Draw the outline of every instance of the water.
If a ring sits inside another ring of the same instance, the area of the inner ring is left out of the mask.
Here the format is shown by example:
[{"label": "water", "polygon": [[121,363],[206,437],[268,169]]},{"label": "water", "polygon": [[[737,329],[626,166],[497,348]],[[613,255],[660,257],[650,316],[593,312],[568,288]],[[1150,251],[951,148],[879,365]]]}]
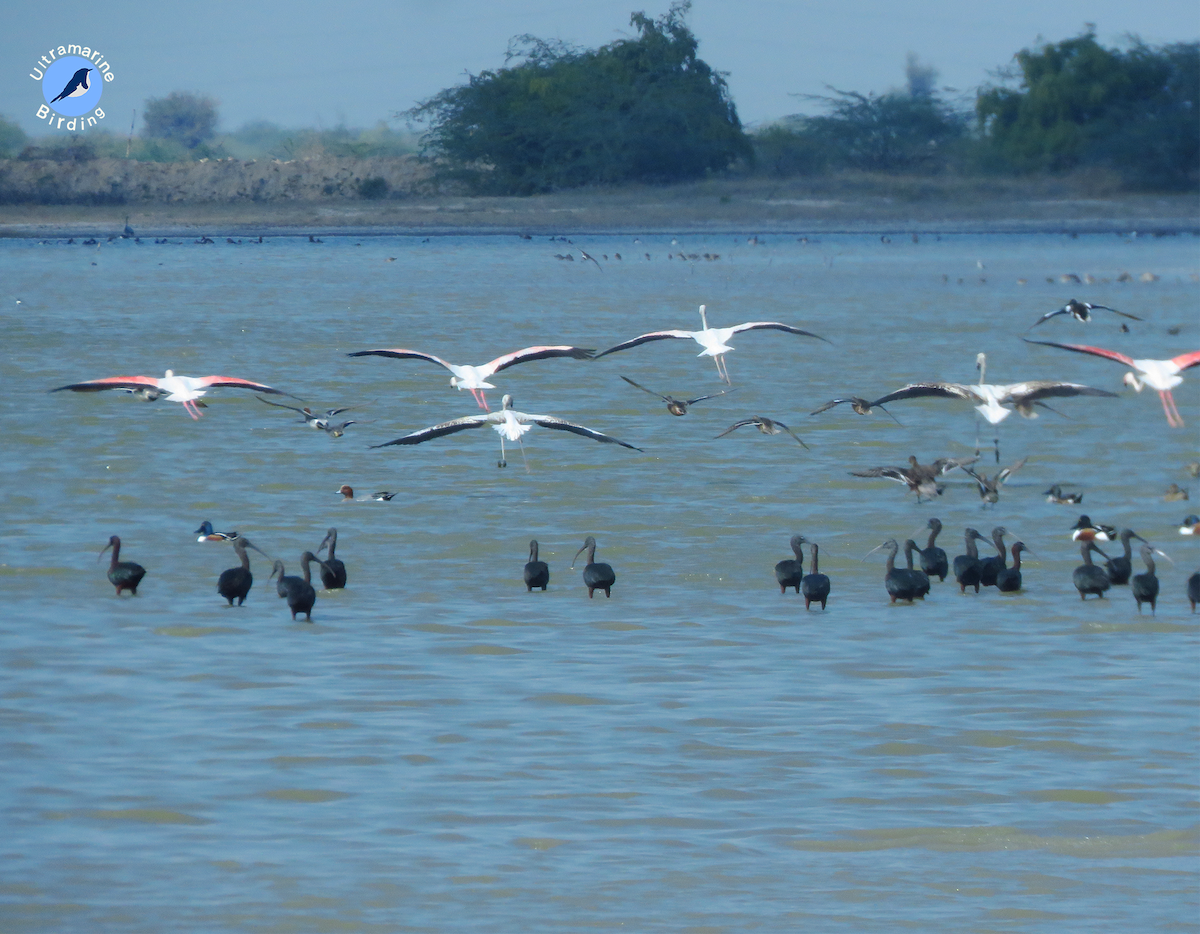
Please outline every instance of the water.
[{"label": "water", "polygon": [[[976,430],[969,405],[939,400],[896,403],[894,415],[806,414],[837,395],[877,396],[919,378],[973,382],[975,353],[986,351],[991,381],[1060,377],[1118,391],[1123,369],[1107,361],[1021,343],[1026,326],[1073,295],[1146,317],[1127,335],[1102,311],[1087,328],[1060,316],[1032,334],[1164,358],[1198,346],[1195,239],[1101,236],[821,237],[818,242],[711,235],[573,238],[604,265],[555,260],[570,244],[508,237],[269,238],[263,245],[112,243],[96,248],[1,240],[4,522],[0,567],[3,741],[0,925],[7,931],[565,931],[1195,930],[1197,913],[1197,625],[1183,594],[1200,554],[1174,531],[1192,505],[1161,500],[1197,453],[1200,396],[1194,371],[1176,397],[1189,428],[1169,431],[1154,393],[1055,402],[1061,412],[999,426],[1002,464],[1030,456],[988,511],[960,473],[937,503],[918,506],[899,484],[849,477],[847,470],[971,452]],[[767,331],[738,335],[727,361],[736,391],[676,417],[617,376],[687,399],[720,389],[714,366],[683,340],[647,344],[593,363],[551,360],[511,368],[494,379],[522,410],[569,418],[643,448],[646,454],[535,428],[501,471],[491,429],[375,451],[367,446],[479,409],[430,363],[344,356],[349,350],[404,346],[475,364],[525,345],[563,342],[601,349],[651,329],[696,327],[702,301],[713,324],[778,319],[823,334],[832,344]],[[963,528],[1005,526],[1029,546],[1023,593],[961,596],[947,583],[916,607],[887,605],[879,541],[912,536],[935,514],[946,524],[941,545],[960,554]],[[164,371],[252,378],[294,393],[316,408],[353,404],[357,423],[335,441],[236,390],[214,390],[198,423],[172,403],[44,391],[80,379]],[[260,555],[250,552],[256,581],[244,608],[226,609],[214,586],[234,552],[190,535],[203,519],[244,534],[297,573],[299,555],[337,526],[349,589],[317,597],[313,624],[291,623]],[[1134,529],[1166,551],[1158,616],[1138,615],[1127,587],[1081,604],[1069,578],[1080,557],[1068,531],[1080,513]],[[776,591],[771,571],[796,531],[816,540],[834,591],[824,614]],[[116,599],[96,555],[112,533],[148,572],[138,597]],[[612,598],[588,600],[571,559],[589,533],[618,574]],[[749,430],[713,436],[750,414],[783,419],[811,448]],[[549,592],[526,594],[519,579],[531,537],[552,569]],[[1086,492],[1083,508],[1049,505],[1040,493],[1054,481]],[[338,485],[398,492],[390,503],[339,503]],[[1060,284],[1062,272],[1113,280],[1128,270],[1132,283]]]}]

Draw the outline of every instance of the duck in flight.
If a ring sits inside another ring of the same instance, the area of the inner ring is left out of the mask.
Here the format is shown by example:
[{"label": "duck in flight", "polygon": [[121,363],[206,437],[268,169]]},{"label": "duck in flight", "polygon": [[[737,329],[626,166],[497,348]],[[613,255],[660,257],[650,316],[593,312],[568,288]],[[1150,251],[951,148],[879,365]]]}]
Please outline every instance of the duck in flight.
[{"label": "duck in flight", "polygon": [[1069,314],[1078,321],[1085,323],[1091,321],[1091,311],[1096,310],[1106,310],[1118,315],[1134,320],[1143,321],[1140,317],[1117,310],[1110,307],[1079,301],[1073,298],[1065,305],[1058,309],[1044,315],[1032,324],[1027,330],[1031,330],[1035,327],[1056,316]]},{"label": "duck in flight", "polygon": [[737,387],[725,390],[718,393],[706,395],[685,401],[650,390],[625,376],[620,376],[623,380],[638,389],[658,397],[667,403],[667,411],[674,416],[682,416],[686,414],[688,407],[698,402],[717,397],[731,391],[735,391]]},{"label": "duck in flight", "polygon": [[714,358],[719,377],[729,384],[730,380],[723,356],[733,349],[727,342],[735,334],[750,330],[772,329],[829,342],[824,338],[810,332],[778,322],[746,322],[732,327],[720,328],[709,327],[706,316],[706,305],[699,305],[702,329],[697,331],[675,329],[649,332],[609,348],[595,355],[595,359],[649,342],[667,339],[692,339],[703,348],[698,356],[709,356]]},{"label": "duck in flight", "polygon": [[738,421],[714,438],[723,437],[740,428],[751,425],[757,427],[760,433],[768,436],[786,433],[793,437],[799,444],[807,450],[808,446],[787,426],[780,421],[761,416],[755,416]]},{"label": "duck in flight", "polygon": [[459,390],[468,389],[482,409],[489,410],[483,390],[496,388],[487,380],[496,373],[518,364],[543,359],[562,357],[577,359],[592,359],[594,350],[562,345],[529,347],[503,355],[478,366],[452,364],[434,355],[401,348],[368,350],[349,353],[351,357],[374,355],[399,359],[418,359],[437,364],[449,370],[452,374],[450,385]]},{"label": "duck in flight", "polygon": [[357,423],[351,420],[336,425],[331,424],[332,417],[354,408],[354,406],[327,409],[323,415],[315,414],[309,406],[297,407],[275,402],[256,396],[259,400],[265,404],[288,409],[300,414],[303,422],[309,427],[315,430],[323,430],[331,434],[336,430],[334,437],[340,437],[347,426]]},{"label": "duck in flight", "polygon": [[937,479],[957,467],[964,467],[978,460],[978,455],[967,458],[939,458],[929,465],[921,465],[915,456],[909,455],[909,467],[896,467],[890,466],[878,467],[863,471],[850,471],[851,475],[868,478],[882,478],[892,480],[906,484],[911,492],[916,492],[918,504],[922,501],[922,497],[929,499],[942,494],[943,488]]},{"label": "duck in flight", "polygon": [[591,429],[553,416],[522,413],[513,408],[513,397],[506,393],[502,399],[502,407],[500,411],[460,418],[422,429],[386,443],[371,446],[375,448],[396,445],[413,445],[464,430],[491,425],[500,436],[501,454],[498,467],[506,467],[505,441],[516,442],[521,446],[521,437],[536,425],[544,428],[570,432],[604,443],[614,443],[641,453],[642,449]]}]

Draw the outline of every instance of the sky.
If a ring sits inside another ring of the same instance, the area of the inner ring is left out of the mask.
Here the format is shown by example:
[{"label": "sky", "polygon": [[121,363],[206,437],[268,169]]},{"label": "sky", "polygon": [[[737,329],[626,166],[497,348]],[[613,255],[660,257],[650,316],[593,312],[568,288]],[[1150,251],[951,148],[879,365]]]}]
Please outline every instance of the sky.
[{"label": "sky", "polygon": [[[103,127],[123,137],[146,100],[178,91],[198,92],[218,100],[222,131],[261,119],[287,127],[370,127],[395,115],[482,70],[502,67],[509,39],[524,33],[593,48],[630,34],[629,13],[640,9],[654,18],[666,12],[670,1],[554,0],[338,0],[208,0],[204,3],[59,0],[50,5],[13,0],[4,12],[0,43],[0,113],[35,136],[47,132],[35,115],[43,101],[40,83],[29,76],[40,54],[68,43],[86,44],[105,55],[114,78],[102,87]],[[939,84],[967,92],[989,81],[1022,48],[1077,35],[1091,22],[1101,43],[1116,46],[1133,33],[1152,45],[1200,38],[1200,6],[1193,0],[1053,0],[908,0],[902,3],[879,0],[696,0],[686,21],[699,41],[699,56],[726,76],[742,122],[751,127],[792,113],[819,112],[800,95],[827,93],[827,87],[876,93],[903,86],[906,57],[910,52],[939,71]]]}]

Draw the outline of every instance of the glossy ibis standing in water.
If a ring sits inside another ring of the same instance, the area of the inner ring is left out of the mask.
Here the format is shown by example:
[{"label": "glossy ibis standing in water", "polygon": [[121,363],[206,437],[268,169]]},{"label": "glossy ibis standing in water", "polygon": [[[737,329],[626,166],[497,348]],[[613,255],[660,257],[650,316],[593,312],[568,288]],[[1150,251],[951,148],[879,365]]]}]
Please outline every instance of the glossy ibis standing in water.
[{"label": "glossy ibis standing in water", "polygon": [[904,600],[911,603],[918,595],[919,583],[906,569],[896,569],[895,564],[895,559],[899,550],[898,544],[894,539],[890,539],[873,549],[869,554],[882,549],[888,549],[888,555],[884,583],[890,598],[890,602],[894,603],[898,600]]},{"label": "glossy ibis standing in water", "polygon": [[529,559],[523,570],[523,578],[529,593],[537,586],[544,592],[547,588],[550,576],[549,569],[547,563],[539,560],[539,549],[537,540],[531,540],[529,544]]},{"label": "glossy ibis standing in water", "polygon": [[1143,544],[1140,549],[1140,554],[1146,566],[1146,572],[1133,576],[1130,585],[1140,615],[1143,602],[1149,602],[1152,610],[1152,614],[1156,614],[1156,603],[1159,590],[1159,582],[1155,574],[1156,569],[1153,557],[1153,549],[1147,544]]},{"label": "glossy ibis standing in water", "polygon": [[998,551],[998,555],[980,559],[980,575],[979,582],[981,586],[995,586],[998,573],[1006,566],[1006,552],[1003,540],[1003,536],[1008,533],[1005,527],[997,527],[992,530],[992,543]]},{"label": "glossy ibis standing in water", "polygon": [[928,539],[926,548],[920,550],[920,561],[922,570],[930,577],[937,575],[940,581],[944,581],[949,569],[948,559],[945,551],[934,543],[943,526],[938,518],[931,518],[926,526],[931,530]]},{"label": "glossy ibis standing in water", "polygon": [[810,608],[811,602],[816,601],[820,602],[823,611],[831,590],[830,580],[827,576],[819,572],[818,561],[819,545],[802,538],[801,541],[811,545],[811,566],[810,573],[802,578],[800,585],[800,590],[804,597],[806,610]]},{"label": "glossy ibis standing in water", "polygon": [[1131,538],[1136,538],[1145,543],[1143,538],[1131,529],[1121,529],[1119,540],[1123,547],[1124,554],[1107,560],[1105,570],[1111,583],[1115,585],[1124,585],[1129,583],[1132,572],[1132,557]]},{"label": "glossy ibis standing in water", "polygon": [[786,593],[787,587],[794,587],[799,594],[801,581],[804,575],[802,545],[806,540],[800,535],[793,535],[790,540],[790,545],[795,557],[778,562],[775,567],[775,577],[780,586],[781,593]]},{"label": "glossy ibis standing in water", "polygon": [[1192,613],[1195,613],[1197,604],[1200,604],[1200,569],[1198,571],[1189,576],[1187,583],[1187,594],[1191,607]]},{"label": "glossy ibis standing in water", "polygon": [[1105,571],[1092,563],[1090,552],[1094,551],[1106,558],[1108,557],[1095,544],[1094,540],[1085,540],[1081,546],[1081,551],[1084,564],[1077,567],[1073,573],[1073,579],[1074,585],[1080,594],[1081,600],[1086,599],[1086,594],[1093,594],[1102,599],[1105,592],[1110,588],[1111,583]]},{"label": "glossy ibis standing in water", "polygon": [[915,541],[908,539],[904,545],[907,564],[907,570],[916,584],[918,597],[923,600],[930,590],[931,581],[927,573],[914,567],[914,553],[919,554],[919,547]]},{"label": "glossy ibis standing in water", "polygon": [[271,577],[277,577],[277,592],[280,598],[286,599],[294,621],[299,612],[305,613],[307,622],[311,622],[311,610],[316,600],[316,590],[311,586],[310,562],[318,559],[310,552],[305,552],[301,558],[304,574],[303,578],[294,576],[286,576],[283,562],[275,559]]},{"label": "glossy ibis standing in water", "polygon": [[1022,586],[1021,561],[1021,552],[1028,550],[1023,542],[1017,541],[1010,547],[1013,559],[1013,566],[1005,567],[998,572],[996,580],[996,587],[1002,592],[1015,592],[1020,590]]},{"label": "glossy ibis standing in water", "polygon": [[344,563],[334,555],[337,543],[337,528],[330,528],[317,550],[317,555],[328,546],[328,556],[320,565],[320,574],[324,589],[328,590],[345,588],[347,581],[347,575]]},{"label": "glossy ibis standing in water", "polygon": [[595,590],[602,589],[607,597],[611,596],[610,590],[615,582],[615,573],[610,565],[606,563],[599,563],[595,561],[596,542],[593,536],[588,536],[573,560],[571,567],[575,567],[575,561],[585,550],[587,554],[587,563],[583,570],[583,581],[588,590],[589,600],[593,597]]},{"label": "glossy ibis standing in water", "polygon": [[973,586],[976,593],[979,593],[980,585],[981,565],[976,544],[977,539],[987,541],[978,531],[971,528],[965,528],[965,544],[966,554],[954,557],[953,569],[956,580],[960,586],[960,592],[965,593],[966,586]]},{"label": "glossy ibis standing in water", "polygon": [[232,608],[235,597],[238,601],[238,606],[242,606],[251,588],[253,580],[246,548],[252,548],[267,557],[263,552],[245,538],[239,536],[233,540],[233,546],[240,561],[240,566],[224,570],[218,578],[217,589],[219,595],[227,599]]},{"label": "glossy ibis standing in water", "polygon": [[116,588],[116,595],[120,596],[123,590],[127,590],[136,597],[138,585],[146,573],[146,569],[139,564],[128,561],[119,561],[121,542],[119,536],[113,535],[104,549],[100,553],[100,557],[111,548],[112,554],[107,576],[109,580]]}]

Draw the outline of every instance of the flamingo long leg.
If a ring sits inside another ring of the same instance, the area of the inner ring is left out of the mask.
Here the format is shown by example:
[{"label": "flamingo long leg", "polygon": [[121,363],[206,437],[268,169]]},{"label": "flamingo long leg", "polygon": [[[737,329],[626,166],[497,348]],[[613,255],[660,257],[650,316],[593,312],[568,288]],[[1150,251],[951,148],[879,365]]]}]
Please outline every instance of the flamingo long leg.
[{"label": "flamingo long leg", "polygon": [[1169,424],[1173,427],[1184,427],[1184,421],[1179,413],[1171,392],[1167,390],[1160,393]]},{"label": "flamingo long leg", "polygon": [[498,463],[498,467],[506,467],[507,465],[505,450],[505,440],[502,434],[501,437],[501,458]]},{"label": "flamingo long leg", "polygon": [[199,420],[202,414],[199,411],[195,404],[194,400],[188,400],[183,403],[185,411],[190,415],[193,420]]}]

